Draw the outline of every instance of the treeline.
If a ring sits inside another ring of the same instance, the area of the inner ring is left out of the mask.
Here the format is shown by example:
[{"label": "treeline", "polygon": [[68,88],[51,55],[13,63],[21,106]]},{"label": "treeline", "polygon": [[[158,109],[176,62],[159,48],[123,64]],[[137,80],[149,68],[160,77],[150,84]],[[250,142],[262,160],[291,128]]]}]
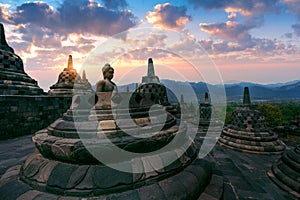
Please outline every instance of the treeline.
[{"label": "treeline", "polygon": [[[300,115],[300,101],[296,101],[294,102],[263,102],[257,103],[259,102],[253,103],[255,104],[251,106],[255,109],[258,109],[264,115],[269,126],[273,127],[278,126],[282,126],[282,125],[286,126],[290,125],[291,121],[295,119],[296,117]],[[231,115],[238,105],[237,103],[229,103],[227,106],[226,120],[224,122],[229,123],[231,119]]]}]

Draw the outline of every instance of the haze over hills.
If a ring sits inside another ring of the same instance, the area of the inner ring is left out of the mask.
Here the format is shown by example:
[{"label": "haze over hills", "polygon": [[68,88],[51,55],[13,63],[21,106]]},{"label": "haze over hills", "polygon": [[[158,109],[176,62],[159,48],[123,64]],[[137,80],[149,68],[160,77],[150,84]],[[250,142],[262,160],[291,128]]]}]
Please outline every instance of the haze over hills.
[{"label": "haze over hills", "polygon": [[[245,82],[225,84],[225,88],[227,99],[227,101],[241,101],[243,94],[243,90],[245,86],[249,87],[251,98],[253,100],[265,100],[288,99],[300,99],[300,80],[294,80],[296,81],[285,82],[287,83],[264,84],[253,83],[249,82]],[[187,87],[192,87],[196,94],[198,98],[202,102],[204,98],[204,93],[208,92],[208,88],[206,82],[188,82],[190,83],[164,79],[160,81],[167,87],[168,96],[171,102],[176,102],[176,96],[169,91],[172,90],[178,94],[183,94],[187,103],[190,100],[187,97],[189,93]],[[132,92],[136,87],[135,82],[130,84],[118,86],[118,90],[121,92],[127,91],[127,87]],[[207,84],[213,88],[219,88],[220,85]]]}]

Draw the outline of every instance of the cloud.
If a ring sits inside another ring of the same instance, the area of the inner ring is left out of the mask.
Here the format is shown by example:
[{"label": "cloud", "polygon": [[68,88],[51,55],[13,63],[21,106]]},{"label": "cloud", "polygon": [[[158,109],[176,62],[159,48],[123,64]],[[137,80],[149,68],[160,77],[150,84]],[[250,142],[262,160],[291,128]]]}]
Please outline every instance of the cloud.
[{"label": "cloud", "polygon": [[102,0],[102,3],[103,1],[105,7],[109,9],[115,9],[124,8],[128,6],[128,2],[127,4],[126,0]]},{"label": "cloud", "polygon": [[289,39],[291,39],[293,36],[293,34],[291,33],[285,33],[284,36]]},{"label": "cloud", "polygon": [[146,48],[148,47],[153,48],[153,47],[157,48],[161,47],[162,48],[166,46],[165,42],[168,37],[168,36],[162,33],[159,34],[142,32],[142,30],[141,29],[142,34],[138,36],[140,38],[129,38],[126,40],[126,44],[130,44],[133,47]]},{"label": "cloud", "polygon": [[211,35],[219,37],[223,39],[232,40],[243,41],[249,39],[250,35],[248,32],[252,27],[253,26],[242,25],[244,24],[239,24],[236,22],[232,21],[228,21],[225,23],[202,23],[199,25],[201,30]]},{"label": "cloud", "polygon": [[0,22],[8,22],[8,13],[7,9],[11,6],[8,4],[1,4],[0,2]]},{"label": "cloud", "polygon": [[299,13],[300,7],[300,1],[298,0],[283,0],[283,1],[287,6],[288,11],[289,11],[295,15],[298,19],[299,21],[300,19],[300,11]]},{"label": "cloud", "polygon": [[188,0],[194,7],[195,8],[203,8],[208,10],[219,9],[226,9],[229,11],[234,12],[238,12],[243,15],[246,16],[257,14],[259,14],[269,12],[278,12],[279,10],[279,6],[280,0],[249,0],[245,1],[235,0],[225,0],[219,1],[221,0]]},{"label": "cloud", "polygon": [[228,15],[228,19],[232,21],[241,16],[244,20],[244,24],[247,24],[247,26],[258,27],[262,26],[264,22],[264,15],[268,13],[279,13],[281,8],[280,6],[281,0],[249,0],[245,1],[235,0],[221,0],[223,1],[215,0],[200,0],[202,1],[194,0],[188,0],[196,8],[203,8],[208,10],[212,10],[217,9],[224,10]]},{"label": "cloud", "polygon": [[127,30],[127,29],[136,25],[136,18],[129,10],[110,10],[95,3],[85,0],[76,1],[70,0],[64,0],[62,4],[55,11],[51,6],[46,3],[41,2],[25,3],[20,6],[17,6],[16,10],[11,14],[9,18],[12,23],[16,25],[21,24],[33,24],[43,29],[48,29],[52,32],[62,35],[67,35],[72,33],[102,35],[112,35]]},{"label": "cloud", "polygon": [[[287,8],[288,11],[296,16],[299,22],[300,22],[300,11],[299,13],[300,7],[300,1],[298,0],[284,0],[282,1],[286,4]],[[300,37],[300,23],[296,23],[298,24],[293,24],[292,27],[294,31],[294,34],[299,37]]]},{"label": "cloud", "polygon": [[183,29],[186,23],[190,20],[191,20],[191,17],[186,14],[186,8],[183,6],[178,7],[173,5],[169,3],[164,3],[166,4],[159,4],[154,7],[154,11],[152,12],[147,12],[146,17],[147,21],[152,24],[155,25],[165,28],[174,29]]},{"label": "cloud", "polygon": [[294,31],[294,32],[299,38],[300,34],[300,24],[296,24],[292,25],[292,27]]},{"label": "cloud", "polygon": [[282,50],[286,50],[286,46],[282,43],[276,40],[261,38],[255,38],[248,32],[254,27],[250,25],[240,24],[236,22],[230,21],[225,22],[227,23],[209,23],[211,24],[204,23],[199,25],[201,30],[213,36],[217,39],[221,39],[223,41],[218,41],[211,44],[210,50],[215,53],[222,53],[238,51],[253,51],[253,53],[261,53],[262,55],[273,54],[278,54],[282,53]]}]

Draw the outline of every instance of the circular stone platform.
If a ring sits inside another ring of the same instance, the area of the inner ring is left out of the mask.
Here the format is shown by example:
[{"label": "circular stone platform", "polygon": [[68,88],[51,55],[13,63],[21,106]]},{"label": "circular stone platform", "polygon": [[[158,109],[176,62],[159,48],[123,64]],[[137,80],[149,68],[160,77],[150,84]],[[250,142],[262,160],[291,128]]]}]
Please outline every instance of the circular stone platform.
[{"label": "circular stone platform", "polygon": [[266,125],[264,120],[264,116],[257,110],[251,110],[247,107],[243,107],[232,113],[232,122],[226,127],[224,127],[222,134],[218,141],[221,145],[231,149],[249,153],[264,154],[280,154],[285,150],[285,146],[278,138],[277,134],[269,130]]},{"label": "circular stone platform", "polygon": [[284,190],[298,199],[300,199],[300,145],[296,146],[298,147],[291,149],[293,150],[286,151],[278,162],[273,164],[271,168],[267,173],[268,176],[280,187]]},{"label": "circular stone platform", "polygon": [[[33,138],[38,151],[29,156],[22,166],[11,168],[4,174],[0,181],[0,199],[18,199],[49,198],[56,199],[64,197],[79,199],[109,199],[113,198],[122,199],[197,199],[209,184],[213,180],[212,163],[206,160],[197,159],[198,152],[195,144],[186,133],[186,126],[170,114],[166,114],[166,122],[162,128],[157,131],[155,127],[161,125],[154,120],[159,117],[161,107],[148,110],[144,107],[130,108],[131,119],[127,118],[128,109],[118,109],[118,118],[122,124],[118,124],[114,119],[111,109],[101,108],[96,106],[91,109],[92,105],[88,103],[91,95],[75,95],[71,107],[62,117],[43,130],[37,132]],[[124,166],[131,172],[143,171],[136,173],[123,172],[110,167],[93,157],[92,153],[94,150],[100,152],[100,157],[108,160],[111,166]],[[128,152],[135,152],[134,156],[127,158],[113,157],[113,145]],[[130,136],[126,133],[138,129],[132,127],[128,120],[134,121],[140,128]],[[174,142],[165,151],[155,154],[155,150],[168,144]],[[222,191],[222,186],[211,185],[210,187]],[[154,153],[144,156],[138,156],[142,153]],[[185,148],[186,143],[190,143],[189,147]],[[148,126],[150,119],[154,121]],[[170,162],[170,158],[175,160]]]},{"label": "circular stone platform", "polygon": [[236,111],[232,112],[231,120],[230,124],[224,127],[223,131],[218,141],[220,145],[224,146],[231,149],[248,153],[263,154],[268,154],[266,155],[275,154],[281,154],[285,149],[284,143],[279,140],[277,135],[268,128],[265,121],[265,117],[257,110],[252,108],[250,104],[250,96],[248,87],[245,87],[244,92],[244,100],[243,105],[239,106]]}]

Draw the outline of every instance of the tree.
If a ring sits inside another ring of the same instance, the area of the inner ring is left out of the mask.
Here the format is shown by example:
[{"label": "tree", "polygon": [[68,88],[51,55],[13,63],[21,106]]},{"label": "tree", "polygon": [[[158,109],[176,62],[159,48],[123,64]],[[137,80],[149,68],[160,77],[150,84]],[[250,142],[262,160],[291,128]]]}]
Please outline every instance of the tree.
[{"label": "tree", "polygon": [[261,104],[258,106],[258,110],[265,116],[266,120],[267,123],[271,126],[277,126],[282,125],[283,117],[280,107],[275,105],[267,104]]}]

